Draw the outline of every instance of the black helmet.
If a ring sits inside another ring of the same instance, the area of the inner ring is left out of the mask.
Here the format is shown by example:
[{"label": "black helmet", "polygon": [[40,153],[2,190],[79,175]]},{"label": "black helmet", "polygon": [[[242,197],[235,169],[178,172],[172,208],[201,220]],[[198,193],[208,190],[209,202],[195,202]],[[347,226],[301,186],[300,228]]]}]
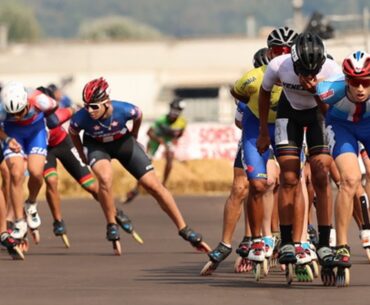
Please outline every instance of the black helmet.
[{"label": "black helmet", "polygon": [[292,29],[288,27],[280,27],[275,29],[268,35],[267,42],[268,47],[270,48],[274,46],[286,46],[291,47],[293,44],[294,40],[297,36],[298,34]]},{"label": "black helmet", "polygon": [[291,55],[293,62],[295,74],[300,74],[305,76],[312,75],[317,75],[320,71],[326,59],[326,51],[325,46],[321,38],[317,35],[309,32],[299,34],[294,43],[291,50]]},{"label": "black helmet", "polygon": [[186,106],[185,100],[184,102],[181,98],[174,98],[174,99],[170,104],[170,108],[173,109],[180,110],[180,111],[184,110],[184,109]]},{"label": "black helmet", "polygon": [[54,83],[50,83],[52,84],[49,84],[47,88],[54,93],[54,92],[58,90],[58,88]]},{"label": "black helmet", "polygon": [[255,68],[257,68],[263,65],[267,65],[268,64],[270,60],[267,53],[268,52],[268,48],[260,48],[254,55],[253,60],[253,64]]}]

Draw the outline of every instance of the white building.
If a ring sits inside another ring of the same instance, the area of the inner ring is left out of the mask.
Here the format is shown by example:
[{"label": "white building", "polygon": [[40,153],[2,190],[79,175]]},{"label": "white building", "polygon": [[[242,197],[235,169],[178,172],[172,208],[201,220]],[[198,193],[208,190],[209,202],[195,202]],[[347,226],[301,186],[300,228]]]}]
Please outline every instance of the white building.
[{"label": "white building", "polygon": [[[73,82],[65,88],[67,94],[76,102],[80,102],[83,85],[90,79],[103,76],[110,82],[112,98],[130,101],[142,108],[146,119],[150,120],[167,111],[168,103],[175,93],[189,98],[186,116],[192,121],[205,121],[233,122],[234,104],[228,92],[231,85],[245,72],[252,68],[252,57],[255,51],[266,44],[265,39],[230,38],[220,39],[174,40],[151,42],[93,43],[75,42],[58,42],[30,45],[12,45],[0,52],[0,81],[18,80],[29,86],[47,85],[52,82],[59,84],[62,78],[73,76]],[[327,41],[328,52],[339,62],[352,51],[364,47],[363,36],[357,36]]]}]

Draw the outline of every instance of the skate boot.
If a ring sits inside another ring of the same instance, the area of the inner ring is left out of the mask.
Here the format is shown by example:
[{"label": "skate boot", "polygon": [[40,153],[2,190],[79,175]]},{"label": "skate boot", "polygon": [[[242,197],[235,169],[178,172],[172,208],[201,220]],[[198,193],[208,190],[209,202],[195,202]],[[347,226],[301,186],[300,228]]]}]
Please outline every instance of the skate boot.
[{"label": "skate boot", "polygon": [[249,237],[245,236],[240,244],[236,250],[236,252],[238,255],[234,265],[234,272],[237,273],[248,272],[252,270],[253,270],[253,265],[252,263],[247,257],[252,244],[252,240],[251,237]]},{"label": "skate boot", "polygon": [[138,188],[135,188],[133,189],[126,194],[126,198],[123,202],[122,200],[122,204],[126,204],[131,202],[132,201],[139,195],[139,191]]},{"label": "skate boot", "polygon": [[132,221],[129,218],[126,214],[124,214],[123,210],[117,209],[115,218],[117,222],[120,226],[126,233],[131,234],[135,241],[139,243],[139,244],[143,244],[143,241],[139,234],[133,229]]},{"label": "skate boot", "polygon": [[270,268],[272,264],[273,256],[273,251],[275,247],[275,241],[274,237],[270,236],[264,236],[263,239],[265,254],[265,260],[263,266],[264,277],[265,276],[267,276]]},{"label": "skate boot", "polygon": [[184,239],[189,242],[195,248],[199,251],[202,252],[207,253],[211,251],[211,249],[208,244],[203,241],[202,239],[202,235],[194,231],[190,228],[190,227],[186,226],[184,228],[179,231],[179,235]]},{"label": "skate boot", "polygon": [[350,273],[349,268],[351,267],[350,256],[350,248],[346,245],[342,246],[337,247],[334,259],[334,263],[337,268],[336,282],[336,286],[339,287],[345,287],[349,286],[350,280]]},{"label": "skate boot", "polygon": [[296,244],[295,247],[295,253],[297,260],[295,268],[295,272],[298,282],[312,282],[314,277],[310,266],[311,260],[310,252],[305,250],[301,245],[302,244]]},{"label": "skate boot", "polygon": [[38,229],[41,224],[41,220],[37,211],[37,203],[31,203],[27,201],[26,200],[24,211],[25,209],[26,219],[27,223],[32,235],[35,244],[38,244],[40,241],[40,234]]},{"label": "skate boot", "polygon": [[360,231],[360,235],[362,246],[365,249],[368,260],[370,261],[370,231],[369,229],[365,229]]},{"label": "skate boot", "polygon": [[55,235],[56,236],[60,236],[66,248],[70,248],[70,245],[66,230],[66,228],[65,224],[63,220],[57,221],[59,220],[55,220],[53,223],[53,231]]},{"label": "skate boot", "polygon": [[321,246],[317,251],[317,255],[319,263],[321,266],[321,278],[324,285],[325,286],[334,286],[335,284],[336,279],[335,278],[335,274],[333,268],[335,267],[334,260],[334,253],[332,249],[326,246]]},{"label": "skate boot", "polygon": [[15,260],[24,260],[24,256],[22,252],[18,246],[18,244],[14,238],[7,232],[3,232],[0,236],[0,241],[3,246],[6,247],[7,250],[10,256]]},{"label": "skate boot", "polygon": [[318,244],[318,236],[317,232],[314,227],[313,225],[309,224],[307,230],[307,231],[309,238],[310,243],[314,245],[316,248]]},{"label": "skate boot", "polygon": [[273,237],[271,236],[264,236],[263,239],[263,241],[265,249],[265,256],[266,258],[270,258],[272,256],[274,247],[275,247],[275,241]]},{"label": "skate boot", "polygon": [[261,277],[262,272],[266,273],[265,272],[265,271],[261,269],[267,269],[267,262],[265,258],[265,247],[264,243],[262,239],[258,238],[253,240],[252,243],[251,247],[248,254],[248,259],[252,262],[253,266],[253,270],[256,282],[257,281],[259,281]]},{"label": "skate boot", "polygon": [[286,245],[282,245],[279,251],[279,264],[284,265],[285,267],[285,272],[287,284],[290,285],[293,279],[293,275],[294,273],[293,269],[293,265],[297,263],[297,257],[296,259],[295,249],[294,245],[290,244],[284,244]]},{"label": "skate boot", "polygon": [[23,252],[27,252],[29,248],[29,243],[27,237],[27,224],[25,220],[21,219],[14,222],[14,228],[10,233],[12,237],[16,240],[19,245],[20,250]]},{"label": "skate boot", "polygon": [[319,275],[318,259],[317,257],[316,250],[315,246],[308,241],[306,242],[302,242],[301,246],[302,246],[304,250],[311,258],[311,263],[309,264],[311,268],[314,278],[317,278]]},{"label": "skate boot", "polygon": [[201,270],[200,275],[205,276],[211,275],[217,268],[219,264],[229,256],[232,251],[232,248],[225,245],[224,243],[220,242],[216,248],[210,252],[209,251],[208,255],[210,259]]},{"label": "skate boot", "polygon": [[106,236],[107,240],[112,242],[114,251],[114,254],[117,256],[121,255],[122,249],[121,251],[120,237],[119,233],[119,229],[118,225],[113,223],[109,223],[107,226],[107,231]]},{"label": "skate boot", "polygon": [[281,239],[280,232],[273,232],[272,234],[274,241],[274,247],[272,256],[270,260],[270,268],[272,268],[276,266],[278,262],[278,254],[281,242]]}]

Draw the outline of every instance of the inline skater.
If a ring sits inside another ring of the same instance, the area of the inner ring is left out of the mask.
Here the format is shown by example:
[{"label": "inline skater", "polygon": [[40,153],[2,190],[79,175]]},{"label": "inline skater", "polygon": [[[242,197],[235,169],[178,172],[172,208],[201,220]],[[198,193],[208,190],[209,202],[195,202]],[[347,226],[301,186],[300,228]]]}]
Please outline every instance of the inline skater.
[{"label": "inline skater", "polygon": [[[165,157],[165,165],[162,183],[165,186],[172,170],[173,161],[175,156],[174,149],[185,130],[187,123],[185,118],[181,114],[186,106],[186,102],[176,97],[170,104],[170,108],[168,114],[164,115],[157,119],[149,129],[147,133],[149,140],[147,144],[146,151],[150,159],[152,159],[161,145],[163,145],[165,149],[164,153]],[[139,183],[136,187],[127,193],[126,200],[122,203],[130,203],[139,193]]]},{"label": "inline skater", "polygon": [[[10,82],[4,86],[1,93],[2,101],[0,112],[0,119],[3,123],[3,128],[0,129],[0,140],[4,140],[4,156],[10,172],[10,196],[14,211],[15,220],[13,233],[11,233],[13,238],[21,240],[25,237],[28,225],[37,244],[40,239],[38,228],[41,223],[37,210],[37,206],[36,199],[43,182],[42,171],[46,157],[47,135],[44,117],[48,117],[48,127],[53,127],[57,126],[59,122],[59,118],[54,112],[57,106],[56,101],[38,90],[31,90],[27,92],[23,85],[18,82]],[[30,176],[28,182],[28,196],[23,210],[23,187],[25,163]],[[27,223],[24,219],[25,212]]]},{"label": "inline skater", "polygon": [[[271,219],[273,207],[273,196],[272,191],[277,180],[277,169],[274,165],[270,166],[269,176],[266,173],[266,164],[269,157],[269,153],[262,157],[260,155],[255,148],[255,139],[258,132],[258,96],[260,85],[267,66],[263,65],[244,74],[242,78],[238,80],[231,91],[232,96],[239,101],[238,105],[244,105],[241,103],[247,103],[245,108],[239,110],[243,112],[242,119],[242,140],[241,157],[243,160],[243,167],[250,183],[247,208],[245,210],[251,227],[253,239],[253,244],[256,249],[249,250],[252,239],[247,236],[244,238],[237,252],[244,257],[262,263],[265,259],[265,245],[261,238],[261,234],[263,218],[263,210],[262,203],[264,202],[269,206],[265,216],[270,220],[264,227],[265,241],[271,256],[274,246],[271,231]],[[209,254],[211,261],[207,263],[201,272],[201,274],[207,275],[213,271],[222,260],[224,260],[231,251],[231,239],[235,226],[240,214],[241,202],[235,201],[234,205],[236,208],[232,210],[232,205],[225,205],[224,220],[224,233],[223,240],[216,249]],[[290,47],[296,34],[294,31],[286,27],[282,27],[271,32],[267,39],[268,51],[269,57],[273,58],[290,51]],[[279,98],[281,88],[277,87],[274,90],[273,101],[273,105],[270,116],[274,120],[274,108]],[[264,50],[258,50],[254,57],[254,63],[266,62]],[[245,266],[237,266],[240,264],[246,264],[245,260],[238,259],[236,263],[235,269],[246,269]],[[225,236],[225,227],[228,222],[231,229],[228,237],[230,240],[224,240]],[[233,219],[228,221],[226,210],[237,211],[230,215]],[[262,200],[262,196],[265,195],[267,189],[269,189],[269,197]],[[254,257],[254,252],[261,254],[261,257]],[[253,203],[257,200],[259,205]],[[260,277],[257,272],[255,277]],[[262,266],[256,264],[257,268]]]},{"label": "inline skater", "polygon": [[276,154],[281,169],[279,195],[279,214],[282,245],[279,255],[279,263],[288,265],[287,280],[289,284],[292,280],[293,264],[300,265],[305,268],[310,260],[309,256],[304,256],[300,242],[303,227],[304,205],[296,199],[301,192],[300,175],[300,154],[302,147],[304,128],[306,126],[307,145],[312,176],[312,183],[317,196],[317,210],[319,237],[319,244],[317,250],[319,261],[323,267],[332,266],[333,253],[329,246],[329,239],[331,226],[332,204],[332,197],[331,188],[328,177],[329,168],[332,161],[324,135],[323,118],[317,105],[314,87],[318,81],[328,78],[340,72],[340,67],[332,60],[326,58],[326,51],[323,42],[317,35],[308,32],[300,34],[295,40],[290,55],[279,56],[270,62],[264,77],[259,97],[260,132],[257,142],[258,151],[262,153],[269,149],[270,141],[270,135],[268,127],[268,113],[272,86],[277,82],[282,83],[283,91],[278,106],[275,132]]},{"label": "inline skater", "polygon": [[[202,236],[191,229],[186,224],[171,193],[161,184],[153,170],[152,163],[136,141],[142,118],[142,114],[139,108],[129,103],[109,99],[109,86],[106,80],[101,77],[90,81],[85,85],[82,95],[84,103],[84,107],[74,114],[71,120],[69,130],[73,141],[83,161],[90,165],[99,183],[99,189],[98,196],[101,203],[105,207],[107,222],[107,239],[111,241],[118,247],[120,238],[118,233],[116,221],[112,187],[112,172],[111,159],[116,158],[125,169],[129,171],[154,198],[175,224],[179,231],[179,235],[189,242],[198,249],[209,252],[209,246],[202,240]],[[127,120],[133,120],[133,125],[130,132],[126,126]],[[80,130],[84,130],[83,141],[79,136]],[[83,147],[87,152],[86,157],[83,152]]]},{"label": "inline skater", "polygon": [[[60,105],[60,96],[56,100],[59,107],[55,112],[59,118],[59,125],[49,130],[48,144],[47,149],[47,157],[44,169],[44,178],[46,185],[46,198],[54,220],[53,225],[53,231],[55,235],[61,237],[66,247],[69,248],[70,244],[67,234],[65,223],[62,217],[61,206],[61,199],[58,190],[58,183],[57,160],[59,160],[67,171],[87,192],[91,194],[94,199],[98,201],[98,185],[88,166],[81,160],[78,152],[74,146],[70,137],[64,128],[62,124],[71,118],[75,111],[75,107],[65,107],[65,105]],[[137,242],[143,243],[141,238],[133,229],[132,221],[128,217],[122,210],[117,210],[116,217],[117,222],[122,228],[126,232],[132,235]],[[38,90],[53,98],[55,91],[51,91],[50,87],[39,87]]]},{"label": "inline skater", "polygon": [[[325,81],[321,82],[316,86],[317,94],[322,101],[330,105],[326,118],[326,129],[329,139],[329,144],[330,150],[340,173],[340,186],[337,194],[335,207],[336,231],[336,237],[337,245],[335,255],[333,262],[337,270],[336,284],[340,287],[349,285],[350,251],[348,243],[347,234],[350,221],[353,211],[353,199],[361,183],[361,173],[358,161],[358,141],[364,145],[366,152],[370,152],[370,140],[368,136],[370,129],[370,124],[369,113],[367,109],[370,104],[370,55],[363,51],[356,51],[351,54],[343,61],[342,65],[344,77],[342,75],[332,81]],[[366,207],[364,215],[369,220],[368,211]]]}]

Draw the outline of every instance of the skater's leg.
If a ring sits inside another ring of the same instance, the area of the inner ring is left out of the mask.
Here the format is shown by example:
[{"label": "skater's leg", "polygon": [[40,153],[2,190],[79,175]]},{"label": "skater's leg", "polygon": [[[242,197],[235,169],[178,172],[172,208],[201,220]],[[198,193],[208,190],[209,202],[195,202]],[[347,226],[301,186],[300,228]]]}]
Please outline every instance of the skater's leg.
[{"label": "skater's leg", "polygon": [[339,246],[348,244],[347,234],[349,225],[353,210],[353,198],[361,182],[361,174],[356,154],[350,153],[345,153],[338,156],[335,161],[341,174],[341,178],[340,187],[337,195],[335,209],[336,228],[337,236],[337,243]]},{"label": "skater's leg", "polygon": [[113,224],[116,223],[115,217],[116,213],[116,209],[114,204],[114,200],[112,188],[113,178],[113,173],[111,164],[110,160],[105,159],[101,159],[92,165],[92,169],[99,183],[98,198],[104,213],[107,223]]},{"label": "skater's leg", "polygon": [[45,162],[45,156],[35,154],[31,154],[28,156],[28,160],[27,165],[30,177],[29,176],[28,185],[28,193],[29,191],[28,200],[26,200],[30,203],[35,203],[43,182],[43,170]]},{"label": "skater's leg", "polygon": [[23,219],[24,217],[23,202],[24,204],[23,191],[23,184],[25,179],[24,172],[24,164],[25,162],[23,156],[12,156],[5,160],[9,169],[10,175],[10,193],[11,201],[13,205],[15,220]]},{"label": "skater's leg", "polygon": [[171,150],[166,150],[165,155],[165,166],[164,171],[162,184],[165,186],[166,186],[167,181],[172,170],[174,157],[174,152]]},{"label": "skater's leg", "polygon": [[328,174],[332,163],[332,157],[328,155],[323,154],[319,154],[310,157],[310,162],[312,177],[312,181],[315,191],[317,198],[317,202],[316,207],[318,224],[319,234],[319,246],[329,246],[329,242],[330,232],[332,221],[332,193],[331,186],[329,180]]},{"label": "skater's leg", "polygon": [[234,177],[231,191],[227,200],[224,207],[223,222],[222,242],[227,245],[231,245],[233,236],[237,222],[239,220],[243,205],[243,203],[248,193],[248,189],[249,185],[248,180],[242,168],[238,168],[234,167]]},{"label": "skater's leg", "polygon": [[46,189],[46,198],[52,215],[54,220],[58,220],[58,221],[62,220],[61,207],[61,201],[60,196],[58,190],[58,177],[57,175],[53,175],[46,178],[45,177]]},{"label": "skater's leg", "polygon": [[172,195],[168,190],[168,189],[163,186],[156,175],[154,171],[149,171],[141,177],[139,181],[141,185],[145,188],[148,193],[154,197],[160,206],[166,213],[171,219],[179,230],[183,229],[186,225],[181,213],[177,206],[177,205]]}]

